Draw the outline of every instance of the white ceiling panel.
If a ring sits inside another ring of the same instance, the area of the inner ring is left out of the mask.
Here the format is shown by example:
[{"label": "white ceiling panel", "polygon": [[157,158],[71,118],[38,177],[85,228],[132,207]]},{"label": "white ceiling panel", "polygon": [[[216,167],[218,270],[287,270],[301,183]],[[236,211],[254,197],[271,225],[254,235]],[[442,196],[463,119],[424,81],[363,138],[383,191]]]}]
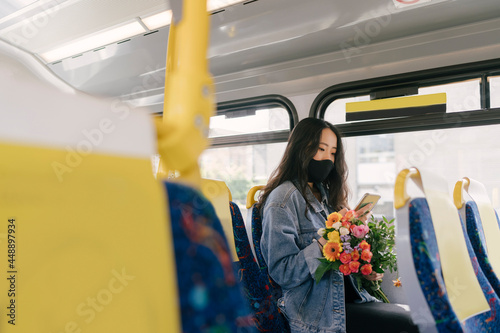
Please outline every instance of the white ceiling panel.
[{"label": "white ceiling panel", "polygon": [[133,21],[136,17],[153,14],[170,9],[167,0],[134,0],[130,1],[120,0],[79,0],[67,1],[60,5],[61,1],[56,0],[44,5],[45,10],[28,19],[6,27],[0,31],[0,38],[10,42],[32,53],[42,53],[90,34],[115,26]]},{"label": "white ceiling panel", "polygon": [[0,19],[12,14],[38,1],[39,0],[2,0],[0,3]]}]

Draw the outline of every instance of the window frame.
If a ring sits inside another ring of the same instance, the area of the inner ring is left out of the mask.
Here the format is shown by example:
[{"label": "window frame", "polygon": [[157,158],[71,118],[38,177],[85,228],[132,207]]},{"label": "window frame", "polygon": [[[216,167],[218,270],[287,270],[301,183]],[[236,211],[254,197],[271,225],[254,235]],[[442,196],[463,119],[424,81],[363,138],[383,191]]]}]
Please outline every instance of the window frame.
[{"label": "window frame", "polygon": [[296,109],[292,102],[287,98],[281,95],[274,94],[266,95],[218,103],[215,116],[224,115],[235,111],[246,110],[256,110],[260,109],[281,107],[287,111],[289,115],[289,120],[290,128],[287,130],[282,130],[270,132],[245,134],[228,136],[213,138],[209,139],[209,147],[206,149],[247,145],[266,144],[282,142],[286,142],[292,129],[298,121],[298,117]]},{"label": "window frame", "polygon": [[500,108],[490,108],[489,87],[488,77],[500,74],[500,59],[484,61],[450,66],[387,76],[376,78],[344,83],[328,87],[318,94],[311,106],[309,116],[323,119],[328,106],[337,99],[367,95],[377,92],[387,90],[415,88],[452,83],[473,79],[480,79],[480,110],[463,111],[443,114],[428,114],[357,122],[335,125],[345,137],[395,133],[474,126],[500,124]]}]

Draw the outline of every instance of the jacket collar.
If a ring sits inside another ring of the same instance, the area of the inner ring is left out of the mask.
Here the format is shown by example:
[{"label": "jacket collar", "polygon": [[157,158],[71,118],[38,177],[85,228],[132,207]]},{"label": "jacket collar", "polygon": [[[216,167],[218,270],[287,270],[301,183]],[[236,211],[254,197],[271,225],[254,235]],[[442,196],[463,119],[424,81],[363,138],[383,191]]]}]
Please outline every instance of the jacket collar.
[{"label": "jacket collar", "polygon": [[310,203],[315,212],[317,213],[321,212],[325,210],[325,207],[328,207],[328,200],[327,196],[326,191],[322,183],[315,183],[316,186],[319,190],[321,194],[321,202],[319,202],[312,192],[311,188],[307,185],[306,195],[307,199]]}]

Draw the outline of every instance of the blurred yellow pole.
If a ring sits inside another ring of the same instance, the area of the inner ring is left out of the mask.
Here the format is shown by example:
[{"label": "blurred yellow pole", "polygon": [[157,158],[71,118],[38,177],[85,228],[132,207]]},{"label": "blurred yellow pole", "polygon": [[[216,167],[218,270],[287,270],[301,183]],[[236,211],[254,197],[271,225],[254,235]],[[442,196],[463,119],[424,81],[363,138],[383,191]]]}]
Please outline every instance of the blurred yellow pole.
[{"label": "blurred yellow pole", "polygon": [[198,158],[208,145],[207,137],[210,117],[213,113],[214,105],[213,95],[214,90],[211,76],[208,70],[207,52],[209,33],[209,16],[206,9],[206,2],[197,0],[185,0],[183,3],[182,16],[179,22],[175,23],[175,16],[170,27],[169,40],[167,59],[163,124],[158,126],[159,146],[162,174],[173,171],[179,172],[179,179],[199,188],[201,179],[198,163]]}]

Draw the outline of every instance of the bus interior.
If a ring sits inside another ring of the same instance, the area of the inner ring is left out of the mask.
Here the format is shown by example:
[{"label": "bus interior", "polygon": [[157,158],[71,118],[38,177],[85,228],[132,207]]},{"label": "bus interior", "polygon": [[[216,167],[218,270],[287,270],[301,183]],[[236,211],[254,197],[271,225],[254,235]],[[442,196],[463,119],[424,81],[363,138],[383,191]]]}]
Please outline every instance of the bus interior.
[{"label": "bus interior", "polygon": [[[500,161],[500,2],[496,0],[373,0],[369,1],[295,0],[208,0],[209,26],[206,57],[213,84],[215,103],[208,130],[208,146],[198,159],[202,178],[222,180],[227,186],[233,202],[237,204],[248,227],[252,213],[247,204],[247,194],[253,186],[264,185],[282,157],[290,133],[298,122],[308,116],[330,121],[342,131],[349,171],[350,205],[354,206],[364,193],[379,193],[381,197],[373,212],[376,217],[395,218],[395,183],[400,170],[415,167],[437,174],[446,179],[451,194],[456,181],[468,176],[482,183],[494,209],[500,209],[500,178],[495,171]],[[181,1],[151,0],[3,0],[0,4],[0,44],[3,49],[15,49],[20,58],[39,79],[61,91],[108,100],[117,105],[145,111],[150,119],[161,119],[164,113],[167,58],[170,26]],[[432,95],[446,96],[443,107],[436,112],[428,105],[423,106],[422,112],[406,115],[397,111],[354,119],[347,109],[360,103],[390,98]],[[151,152],[151,172],[156,176],[160,162],[159,152]],[[31,91],[15,92],[30,99]],[[406,296],[393,295],[396,300],[406,300]],[[130,135],[139,141],[141,135]],[[410,189],[420,193],[417,187]]]}]

